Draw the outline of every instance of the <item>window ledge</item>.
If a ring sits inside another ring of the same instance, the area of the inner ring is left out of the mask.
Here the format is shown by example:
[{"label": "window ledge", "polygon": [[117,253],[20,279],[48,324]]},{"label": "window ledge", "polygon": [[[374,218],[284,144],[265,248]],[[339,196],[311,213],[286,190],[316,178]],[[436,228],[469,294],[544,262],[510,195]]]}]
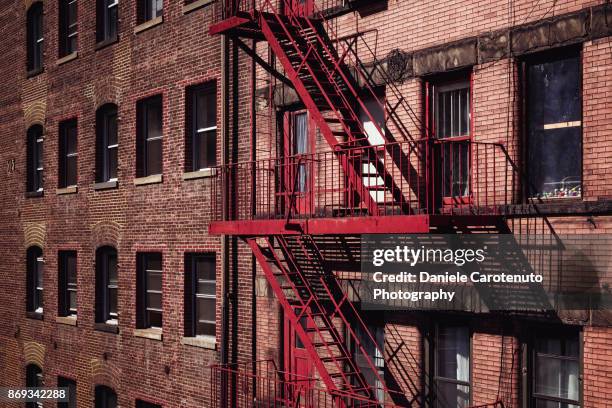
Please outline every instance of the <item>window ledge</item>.
[{"label": "window ledge", "polygon": [[27,311],[26,313],[26,317],[31,319],[38,320],[44,320],[44,317],[43,313],[39,312]]},{"label": "window ledge", "polygon": [[181,338],[181,344],[186,345],[203,348],[212,350],[216,350],[216,338],[212,337],[185,337]]},{"label": "window ledge", "polygon": [[163,16],[160,16],[145,22],[138,25],[134,28],[134,34],[137,34],[144,31],[154,27],[163,23]]},{"label": "window ledge", "polygon": [[157,328],[149,328],[147,329],[135,329],[133,333],[135,337],[137,337],[160,341],[162,340],[162,330]]},{"label": "window ledge", "polygon": [[26,192],[25,195],[27,198],[31,198],[40,197],[44,196],[44,191],[29,191],[31,192]]},{"label": "window ledge", "polygon": [[36,76],[40,74],[44,71],[43,67],[41,67],[39,68],[27,71],[26,76],[27,78],[31,78]]},{"label": "window ledge", "polygon": [[103,190],[117,188],[118,184],[118,181],[114,180],[115,181],[110,181],[94,183],[93,188],[95,190]]},{"label": "window ledge", "polygon": [[216,175],[217,173],[217,169],[215,168],[208,168],[206,169],[202,169],[197,171],[187,172],[183,174],[183,180],[199,179],[200,178],[212,177]]},{"label": "window ledge", "polygon": [[101,41],[96,43],[95,48],[96,51],[102,49],[119,41],[119,37],[117,36],[115,36],[115,37]]},{"label": "window ledge", "polygon": [[134,185],[144,185],[160,183],[163,181],[162,174],[155,174],[157,175],[153,175],[144,177],[135,178],[134,181]]},{"label": "window ledge", "polygon": [[63,57],[58,59],[56,62],[56,66],[57,64],[58,66],[64,64],[77,58],[78,56],[78,51],[76,51]]},{"label": "window ledge", "polygon": [[117,324],[99,323],[95,323],[94,327],[96,331],[101,331],[116,334],[120,333],[119,332],[119,328]]},{"label": "window ledge", "polygon": [[56,319],[56,323],[73,326],[77,326],[77,317],[73,316],[57,316]]},{"label": "window ledge", "polygon": [[214,2],[216,0],[197,0],[187,5],[183,5],[183,14],[186,14],[199,8]]},{"label": "window ledge", "polygon": [[78,192],[78,187],[76,186],[69,186],[71,187],[59,188],[56,190],[56,194],[60,195],[69,194],[74,194]]}]

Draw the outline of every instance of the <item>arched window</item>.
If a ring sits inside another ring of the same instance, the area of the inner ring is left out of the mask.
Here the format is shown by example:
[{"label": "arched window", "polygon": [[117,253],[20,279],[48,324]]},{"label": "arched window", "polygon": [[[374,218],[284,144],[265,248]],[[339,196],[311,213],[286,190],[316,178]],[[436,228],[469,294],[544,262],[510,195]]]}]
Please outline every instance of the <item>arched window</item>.
[{"label": "arched window", "polygon": [[[38,365],[34,364],[28,364],[26,367],[26,387],[43,387],[43,376],[42,369]],[[27,408],[38,408],[42,407],[42,403],[32,402],[27,402],[26,405]]]},{"label": "arched window", "polygon": [[28,192],[43,192],[43,128],[39,125],[32,125],[27,132],[27,178],[27,183],[26,187]]},{"label": "arched window", "polygon": [[42,71],[43,67],[43,44],[44,40],[43,33],[43,2],[35,2],[29,9],[27,13],[27,42],[26,46],[27,50],[27,69],[30,74],[33,74]]},{"label": "arched window", "polygon": [[30,312],[43,314],[43,276],[44,262],[42,249],[37,246],[32,246],[27,249],[27,259],[26,263],[27,271],[26,270],[27,276],[26,280],[27,292],[26,298],[27,300],[27,311]]},{"label": "arched window", "polygon": [[95,408],[117,408],[117,396],[113,389],[103,385],[99,385],[95,387]]},{"label": "arched window", "polygon": [[117,180],[118,144],[117,111],[117,106],[110,103],[102,106],[96,111],[96,137],[97,141],[96,148],[96,182],[108,182]]},{"label": "arched window", "polygon": [[117,262],[117,252],[115,248],[108,246],[104,246],[97,249],[96,254],[96,322],[116,325],[118,320],[118,285]]}]

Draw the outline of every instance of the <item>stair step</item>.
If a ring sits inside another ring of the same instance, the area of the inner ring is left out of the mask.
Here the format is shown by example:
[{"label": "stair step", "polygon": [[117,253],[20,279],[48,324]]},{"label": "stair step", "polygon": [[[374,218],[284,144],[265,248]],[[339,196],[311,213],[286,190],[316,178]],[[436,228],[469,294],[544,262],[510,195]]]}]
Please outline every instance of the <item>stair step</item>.
[{"label": "stair step", "polygon": [[360,374],[357,372],[349,372],[343,373],[345,372],[341,372],[337,373],[332,373],[331,372],[330,377],[335,378],[341,378],[343,377],[356,376]]},{"label": "stair step", "polygon": [[342,361],[350,361],[351,359],[350,357],[346,356],[341,356],[335,357],[325,357],[321,358],[321,361],[325,362]]}]

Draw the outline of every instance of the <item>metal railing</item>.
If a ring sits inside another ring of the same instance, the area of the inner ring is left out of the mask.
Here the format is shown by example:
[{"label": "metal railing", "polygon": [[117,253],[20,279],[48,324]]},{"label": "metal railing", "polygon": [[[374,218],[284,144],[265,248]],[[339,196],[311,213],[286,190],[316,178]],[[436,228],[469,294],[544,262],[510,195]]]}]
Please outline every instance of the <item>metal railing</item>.
[{"label": "metal railing", "polygon": [[[216,199],[225,188],[229,188],[230,198],[227,210],[230,220],[257,220],[322,218],[337,217],[429,214],[498,215],[504,206],[515,203],[519,196],[516,186],[517,171],[506,150],[501,144],[449,138],[441,139],[391,143],[364,147],[349,147],[308,154],[235,163],[215,168],[215,177],[209,190],[215,218],[219,220],[221,200]],[[350,177],[345,170],[348,166],[353,168],[358,177]],[[377,208],[373,214],[368,208]]]}]

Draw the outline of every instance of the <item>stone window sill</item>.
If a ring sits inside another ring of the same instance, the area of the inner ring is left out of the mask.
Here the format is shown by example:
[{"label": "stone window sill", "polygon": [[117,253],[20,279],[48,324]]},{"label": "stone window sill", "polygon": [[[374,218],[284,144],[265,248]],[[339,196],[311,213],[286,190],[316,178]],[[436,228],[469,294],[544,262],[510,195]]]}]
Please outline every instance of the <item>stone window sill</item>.
[{"label": "stone window sill", "polygon": [[94,190],[100,190],[113,189],[118,187],[118,183],[117,179],[112,181],[100,182],[94,184],[93,187]]},{"label": "stone window sill", "polygon": [[208,168],[206,169],[202,169],[197,171],[187,172],[183,174],[183,180],[189,180],[203,178],[212,177],[216,175],[217,173],[217,169],[215,168]]},{"label": "stone window sill", "polygon": [[197,9],[205,6],[209,4],[214,2],[216,0],[198,0],[186,5],[183,5],[183,14],[186,14],[191,12]]},{"label": "stone window sill", "polygon": [[25,195],[28,198],[43,197],[44,195],[44,191],[29,191],[31,192],[26,192]]},{"label": "stone window sill", "polygon": [[186,345],[203,348],[212,350],[216,350],[216,339],[213,337],[182,337],[181,340],[181,344]]},{"label": "stone window sill", "polygon": [[134,185],[144,185],[162,183],[163,179],[161,174],[155,174],[157,175],[153,175],[144,177],[135,178],[134,181]]},{"label": "stone window sill", "polygon": [[73,326],[77,326],[77,317],[73,316],[57,316],[56,319],[56,323]]},{"label": "stone window sill", "polygon": [[78,58],[78,52],[76,51],[63,57],[58,59],[56,62],[56,65],[61,65]]},{"label": "stone window sill", "polygon": [[38,320],[44,320],[44,316],[43,313],[39,312],[28,311],[27,313],[26,311],[26,317],[31,319]]},{"label": "stone window sill", "polygon": [[77,193],[78,189],[77,186],[69,186],[71,187],[59,188],[56,190],[56,194],[60,195],[69,194],[73,194]]},{"label": "stone window sill", "polygon": [[160,16],[145,22],[138,25],[134,28],[134,34],[137,34],[144,31],[154,27],[163,23],[163,16]]},{"label": "stone window sill", "polygon": [[157,328],[149,328],[147,329],[135,329],[133,333],[135,337],[137,337],[160,341],[162,340],[162,330]]},{"label": "stone window sill", "polygon": [[119,333],[119,328],[117,324],[99,323],[95,323],[94,327],[96,331],[101,331],[115,334]]}]

